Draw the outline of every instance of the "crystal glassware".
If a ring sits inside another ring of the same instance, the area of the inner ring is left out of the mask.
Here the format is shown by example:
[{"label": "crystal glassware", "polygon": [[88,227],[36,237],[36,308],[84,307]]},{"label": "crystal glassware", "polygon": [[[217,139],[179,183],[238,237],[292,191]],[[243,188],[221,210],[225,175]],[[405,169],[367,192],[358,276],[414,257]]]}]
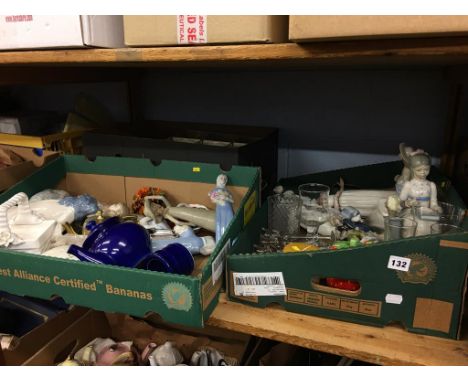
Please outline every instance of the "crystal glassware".
[{"label": "crystal glassware", "polygon": [[414,237],[416,233],[417,223],[415,220],[407,218],[397,217],[389,217],[391,216],[385,218],[384,223],[384,229],[385,227],[384,236],[385,241],[393,240],[397,240],[405,238]]},{"label": "crystal glassware", "polygon": [[431,226],[431,234],[436,234],[455,233],[460,233],[465,232],[463,228],[456,225],[444,223],[436,223],[432,225]]},{"label": "crystal glassware", "polygon": [[268,197],[268,228],[271,230],[275,230],[282,234],[294,235],[299,233],[300,229],[300,221],[302,201],[300,197],[294,194],[290,194],[286,195],[282,194],[276,194]]}]

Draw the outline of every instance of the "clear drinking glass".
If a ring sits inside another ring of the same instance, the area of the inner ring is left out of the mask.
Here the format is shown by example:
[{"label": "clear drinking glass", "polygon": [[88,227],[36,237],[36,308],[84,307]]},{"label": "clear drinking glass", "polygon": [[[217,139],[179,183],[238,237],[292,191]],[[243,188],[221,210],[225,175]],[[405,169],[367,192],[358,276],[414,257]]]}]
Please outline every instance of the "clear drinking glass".
[{"label": "clear drinking glass", "polygon": [[319,226],[327,221],[329,217],[328,204],[328,200],[330,189],[329,187],[323,184],[313,183],[308,183],[298,186],[299,194],[302,201],[301,226],[306,229],[308,234],[315,234],[317,231]]},{"label": "clear drinking glass", "polygon": [[459,233],[464,232],[463,228],[456,225],[443,223],[436,223],[432,225],[431,226],[431,234],[436,234],[455,233]]},{"label": "clear drinking glass", "polygon": [[438,205],[442,208],[442,212],[440,214],[440,222],[443,223],[459,226],[462,224],[465,216],[465,209],[461,208],[450,203],[443,202],[439,202]]},{"label": "clear drinking glass", "polygon": [[416,232],[417,224],[415,220],[407,218],[395,217],[386,217],[384,221],[384,241],[397,240],[405,238],[414,237]]},{"label": "clear drinking glass", "polygon": [[300,221],[302,201],[299,196],[294,194],[285,196],[280,194],[268,196],[268,228],[271,230],[276,230],[282,234],[297,235],[300,231]]}]

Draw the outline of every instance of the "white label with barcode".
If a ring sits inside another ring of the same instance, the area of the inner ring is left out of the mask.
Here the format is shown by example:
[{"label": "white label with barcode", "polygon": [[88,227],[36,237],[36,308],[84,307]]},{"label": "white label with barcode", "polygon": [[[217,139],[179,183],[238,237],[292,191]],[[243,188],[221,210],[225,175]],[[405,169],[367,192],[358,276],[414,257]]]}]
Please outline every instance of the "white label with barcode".
[{"label": "white label with barcode", "polygon": [[203,44],[208,43],[207,26],[207,15],[177,15],[177,39],[179,45],[194,44]]},{"label": "white label with barcode", "polygon": [[410,258],[401,257],[393,255],[389,257],[387,268],[407,272],[409,271],[411,260]]},{"label": "white label with barcode", "polygon": [[234,294],[237,296],[282,296],[287,294],[284,279],[282,272],[256,273],[241,273],[233,272],[234,290]]},{"label": "white label with barcode", "polygon": [[223,272],[226,255],[230,247],[230,240],[228,239],[226,243],[212,263],[212,281],[214,286],[218,280],[221,276]]}]

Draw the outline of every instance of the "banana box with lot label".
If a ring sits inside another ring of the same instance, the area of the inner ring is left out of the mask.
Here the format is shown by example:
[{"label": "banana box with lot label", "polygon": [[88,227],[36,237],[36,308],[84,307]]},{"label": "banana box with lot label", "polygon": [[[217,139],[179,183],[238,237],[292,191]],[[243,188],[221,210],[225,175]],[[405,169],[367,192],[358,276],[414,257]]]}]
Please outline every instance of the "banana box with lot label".
[{"label": "banana box with lot label", "polygon": [[[227,259],[227,275],[228,295],[231,300],[253,306],[264,307],[270,304],[279,304],[289,311],[375,326],[385,326],[391,323],[398,323],[411,332],[449,338],[459,338],[467,284],[468,258],[468,218],[464,222],[465,232],[430,235],[383,242],[346,249],[309,251],[290,253],[254,253],[254,245],[258,243],[262,228],[268,226],[268,210],[264,205],[256,214],[231,249]],[[341,177],[348,184],[364,189],[373,188],[390,189],[394,183],[392,175],[401,171],[401,162],[393,162],[309,175],[280,181],[285,189],[297,190],[298,185],[310,182],[333,184]],[[464,208],[463,201],[448,181],[434,167],[431,171],[432,181],[436,183],[441,199]],[[345,289],[320,283],[325,278],[332,278],[335,284],[345,282],[357,287]]]}]

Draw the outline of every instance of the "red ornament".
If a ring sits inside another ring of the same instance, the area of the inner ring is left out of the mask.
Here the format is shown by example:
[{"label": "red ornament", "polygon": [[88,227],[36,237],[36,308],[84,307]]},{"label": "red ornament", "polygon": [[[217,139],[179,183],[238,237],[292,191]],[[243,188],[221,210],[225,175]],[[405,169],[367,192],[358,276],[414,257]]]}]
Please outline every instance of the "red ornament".
[{"label": "red ornament", "polygon": [[343,279],[327,277],[326,280],[326,285],[330,287],[338,289],[351,291],[355,291],[360,289],[360,283],[355,281]]}]

